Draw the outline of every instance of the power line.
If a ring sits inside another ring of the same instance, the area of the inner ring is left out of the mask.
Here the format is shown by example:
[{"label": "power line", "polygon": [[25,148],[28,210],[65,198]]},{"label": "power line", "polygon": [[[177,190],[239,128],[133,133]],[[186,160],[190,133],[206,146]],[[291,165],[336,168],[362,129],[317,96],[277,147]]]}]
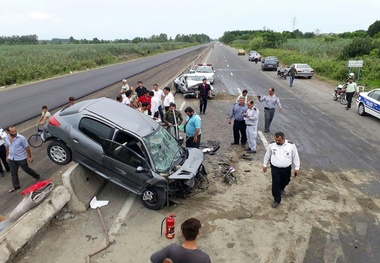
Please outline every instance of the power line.
[{"label": "power line", "polygon": [[292,29],[294,30],[292,30],[294,33],[296,25],[297,20],[296,22],[296,17],[293,17],[292,22]]}]

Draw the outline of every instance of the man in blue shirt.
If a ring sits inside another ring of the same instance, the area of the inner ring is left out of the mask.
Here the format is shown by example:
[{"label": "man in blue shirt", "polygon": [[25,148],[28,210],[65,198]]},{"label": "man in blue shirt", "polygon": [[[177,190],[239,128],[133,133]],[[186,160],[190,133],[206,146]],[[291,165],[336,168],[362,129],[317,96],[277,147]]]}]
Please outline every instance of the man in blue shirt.
[{"label": "man in blue shirt", "polygon": [[191,107],[188,107],[184,110],[187,115],[186,120],[184,127],[184,128],[186,135],[186,147],[188,147],[199,148],[200,144],[201,136],[201,118],[194,111]]},{"label": "man in blue shirt", "polygon": [[16,127],[11,126],[7,128],[8,134],[5,140],[6,148],[6,159],[9,164],[12,180],[13,188],[9,189],[9,193],[13,192],[20,189],[20,184],[18,174],[18,170],[20,166],[24,171],[30,175],[38,181],[42,180],[41,179],[40,175],[28,166],[28,161],[32,164],[33,160],[29,146],[27,141],[24,136],[17,133]]},{"label": "man in blue shirt", "polygon": [[239,144],[240,134],[241,136],[241,142],[243,149],[245,146],[247,141],[246,130],[246,125],[243,114],[246,113],[248,108],[245,103],[245,98],[242,96],[240,96],[237,103],[234,104],[231,110],[228,118],[229,120],[229,124],[231,124],[231,121],[233,117],[234,119],[233,130],[234,142],[230,144],[233,145],[237,145]]}]

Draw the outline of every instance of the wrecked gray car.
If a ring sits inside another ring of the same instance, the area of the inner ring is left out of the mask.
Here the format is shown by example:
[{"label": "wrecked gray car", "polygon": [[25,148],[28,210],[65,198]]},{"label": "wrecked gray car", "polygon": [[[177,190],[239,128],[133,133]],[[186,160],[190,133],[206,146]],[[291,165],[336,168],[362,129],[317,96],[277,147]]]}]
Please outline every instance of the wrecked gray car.
[{"label": "wrecked gray car", "polygon": [[43,140],[50,143],[47,148],[48,157],[56,164],[62,165],[75,161],[92,170],[96,173],[114,183],[140,196],[143,203],[148,209],[159,209],[168,202],[170,197],[186,197],[205,180],[207,175],[202,163],[204,159],[202,151],[195,148],[183,148],[177,140],[166,130],[150,117],[114,100],[105,98],[82,101],[61,110],[52,116],[44,128]]},{"label": "wrecked gray car", "polygon": [[[204,76],[199,74],[193,73],[189,73],[187,74],[183,74],[178,77],[174,80],[174,85],[176,89],[176,91],[181,93],[186,97],[196,97],[196,92],[198,88],[198,85],[202,83]],[[215,96],[215,92],[214,87],[210,85],[213,98]],[[206,83],[210,84],[209,82]]]}]

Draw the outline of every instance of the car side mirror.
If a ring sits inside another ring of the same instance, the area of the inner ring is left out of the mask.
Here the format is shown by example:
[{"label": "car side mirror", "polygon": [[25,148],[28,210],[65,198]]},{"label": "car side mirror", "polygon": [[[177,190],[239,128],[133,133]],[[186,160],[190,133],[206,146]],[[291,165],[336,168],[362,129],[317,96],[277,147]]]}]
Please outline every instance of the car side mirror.
[{"label": "car side mirror", "polygon": [[182,145],[184,141],[184,137],[180,135],[177,140],[177,142],[181,145]]},{"label": "car side mirror", "polygon": [[136,173],[141,173],[148,172],[148,169],[141,167],[143,166],[138,166],[136,169]]}]

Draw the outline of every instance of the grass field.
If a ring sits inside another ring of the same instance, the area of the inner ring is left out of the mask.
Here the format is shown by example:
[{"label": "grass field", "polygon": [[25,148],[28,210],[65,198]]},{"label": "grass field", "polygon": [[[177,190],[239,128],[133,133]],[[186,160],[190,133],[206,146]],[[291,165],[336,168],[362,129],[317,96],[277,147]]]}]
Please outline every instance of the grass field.
[{"label": "grass field", "polygon": [[141,57],[165,52],[190,46],[190,44],[177,43],[153,43],[131,44],[78,44],[42,45],[0,45],[0,86],[18,84],[47,78],[72,72],[95,68],[99,66],[122,62]]}]

